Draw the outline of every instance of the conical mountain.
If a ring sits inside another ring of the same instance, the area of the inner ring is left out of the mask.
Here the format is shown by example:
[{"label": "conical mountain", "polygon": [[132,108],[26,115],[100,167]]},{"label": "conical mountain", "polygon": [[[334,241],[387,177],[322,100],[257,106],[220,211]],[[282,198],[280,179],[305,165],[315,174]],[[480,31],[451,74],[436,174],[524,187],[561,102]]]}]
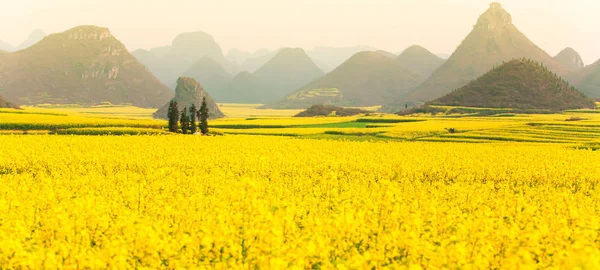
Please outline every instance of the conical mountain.
[{"label": "conical mountain", "polygon": [[262,85],[262,93],[257,93],[264,102],[271,102],[282,98],[302,86],[324,75],[323,71],[319,69],[309,56],[301,48],[284,48],[268,62],[256,71],[253,75]]},{"label": "conical mountain", "polygon": [[107,101],[116,104],[129,103],[142,107],[156,107],[163,104],[172,97],[173,92],[158,80],[140,63],[130,54],[122,43],[112,36],[108,29],[94,26],[80,26],[62,33],[52,34],[33,46],[17,52],[0,55],[0,88],[4,97],[19,104],[38,104],[42,103],[63,104],[95,104]]},{"label": "conical mountain", "polygon": [[[185,108],[189,109],[193,103],[199,109],[202,103],[202,99],[206,97],[210,118],[219,118],[224,117],[224,115],[210,96],[208,92],[205,91],[201,84],[192,78],[186,77],[180,77],[177,81],[177,86],[175,90],[175,97],[172,99],[178,103],[178,108],[181,112]],[[153,114],[154,118],[167,119],[168,108],[169,106],[169,101]]]},{"label": "conical mountain", "polygon": [[187,32],[179,35],[173,39],[171,46],[160,47],[149,50],[137,50],[131,53],[148,68],[153,74],[169,87],[174,88],[178,77],[179,77],[201,59],[207,57],[218,63],[225,70],[231,74],[236,70],[235,66],[224,58],[221,48],[211,35],[203,32]]},{"label": "conical mountain", "polygon": [[563,50],[558,54],[554,57],[555,60],[571,70],[579,70],[585,67],[585,65],[581,57],[578,52],[577,52],[573,49],[569,47]]},{"label": "conical mountain", "polygon": [[402,52],[396,59],[399,65],[412,72],[421,75],[425,79],[429,78],[433,72],[441,66],[445,61],[445,60],[437,56],[426,49],[422,47],[417,45],[413,45]]},{"label": "conical mountain", "polygon": [[542,109],[554,111],[560,111],[568,109],[593,108],[595,103],[563,79],[557,76],[543,65],[527,59],[509,61],[466,85],[440,98],[428,103],[430,105],[458,106],[492,108],[537,109]]},{"label": "conical mountain", "polygon": [[321,69],[325,72],[329,72],[336,68],[357,53],[364,51],[376,51],[377,49],[373,47],[367,46],[340,47],[331,47],[319,46],[305,52],[309,55],[308,56],[321,66],[329,69]]},{"label": "conical mountain", "polygon": [[332,104],[342,106],[371,106],[383,104],[391,99],[404,94],[416,86],[423,79],[418,75],[413,73],[400,66],[396,60],[377,52],[361,52],[356,54],[330,73],[302,87],[279,102],[266,106],[270,108],[306,108],[316,104]]},{"label": "conical mountain", "polygon": [[16,51],[22,50],[28,48],[42,40],[42,39],[46,37],[46,33],[42,30],[38,29],[32,32],[25,41],[15,48]]},{"label": "conical mountain", "polygon": [[216,100],[220,100],[223,94],[223,89],[227,87],[232,77],[230,74],[225,71],[221,65],[212,59],[208,57],[204,57],[192,65],[188,70],[183,73],[183,76],[192,78],[201,83],[206,90],[210,92],[212,97]]},{"label": "conical mountain", "polygon": [[398,98],[400,99],[389,107],[402,106],[407,103],[419,104],[442,96],[466,84],[482,75],[494,67],[512,59],[525,58],[532,59],[542,63],[561,76],[565,76],[569,73],[567,69],[532,42],[513,25],[511,15],[498,3],[492,3],[487,11],[481,15],[473,29],[448,60],[425,81],[407,96]]},{"label": "conical mountain", "polygon": [[593,64],[587,66],[579,71],[576,75],[572,80],[577,87],[584,93],[590,97],[598,99],[600,96],[600,60],[599,60]]}]

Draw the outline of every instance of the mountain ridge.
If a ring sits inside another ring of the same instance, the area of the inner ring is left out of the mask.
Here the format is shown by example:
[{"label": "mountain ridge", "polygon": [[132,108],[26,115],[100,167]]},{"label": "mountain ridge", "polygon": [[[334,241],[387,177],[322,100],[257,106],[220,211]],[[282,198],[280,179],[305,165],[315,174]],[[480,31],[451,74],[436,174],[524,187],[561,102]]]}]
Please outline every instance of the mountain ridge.
[{"label": "mountain ridge", "polygon": [[431,74],[443,64],[445,60],[432,53],[424,47],[418,45],[414,45],[409,47],[397,56],[396,61],[402,66],[411,72],[419,74],[425,79],[431,76]]},{"label": "mountain ridge", "polygon": [[419,75],[414,74],[400,66],[396,60],[377,52],[360,52],[353,56],[341,65],[324,76],[299,88],[294,92],[283,99],[264,107],[269,108],[282,108],[289,109],[306,108],[312,105],[321,104],[344,106],[369,106],[380,105],[387,100],[405,92],[418,84],[422,79]]},{"label": "mountain ridge", "polygon": [[162,104],[171,97],[172,92],[147,71],[145,67],[130,54],[122,43],[113,36],[107,28],[92,26],[78,26],[64,32],[52,34],[30,47],[13,53],[0,54],[0,86],[4,97],[16,103],[29,105],[42,103],[63,104],[96,104],[108,101],[114,104],[121,104],[128,103],[141,107],[154,107]]},{"label": "mountain ridge", "polygon": [[404,104],[415,105],[440,97],[466,84],[487,72],[493,67],[500,64],[504,61],[525,57],[543,63],[556,73],[566,77],[571,71],[563,66],[532,42],[513,25],[511,15],[498,3],[492,3],[489,8],[478,18],[477,23],[451,56],[430,77],[408,94],[383,107],[382,111],[392,111],[404,106]]},{"label": "mountain ridge", "polygon": [[495,68],[468,84],[442,97],[425,104],[429,105],[459,106],[489,108],[536,109],[559,111],[570,109],[594,108],[594,102],[588,98],[565,80],[557,76],[543,65],[528,59],[518,59],[507,62]]},{"label": "mountain ridge", "polygon": [[[189,109],[193,103],[198,110],[201,106],[204,97],[206,99],[210,117],[212,119],[226,117],[221,111],[208,92],[204,90],[203,86],[193,78],[185,77],[181,77],[177,79],[177,86],[175,90],[175,95],[172,100],[176,101],[180,112],[184,109]],[[167,119],[168,108],[170,101],[158,109],[153,115],[154,118],[163,119]]]}]

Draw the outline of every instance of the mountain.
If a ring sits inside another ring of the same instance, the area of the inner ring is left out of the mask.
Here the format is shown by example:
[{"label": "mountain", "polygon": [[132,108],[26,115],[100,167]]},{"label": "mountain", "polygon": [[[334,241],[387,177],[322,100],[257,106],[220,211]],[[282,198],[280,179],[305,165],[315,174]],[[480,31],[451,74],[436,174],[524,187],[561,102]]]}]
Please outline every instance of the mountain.
[{"label": "mountain", "polygon": [[218,93],[218,98],[215,98],[217,102],[237,103],[256,104],[262,104],[266,101],[263,92],[263,84],[255,77],[251,73],[244,71],[233,77],[227,86]]},{"label": "mountain", "polygon": [[[203,98],[206,97],[210,118],[220,118],[225,116],[220,110],[209,94],[203,89],[202,85],[192,78],[184,77],[180,77],[177,81],[177,86],[175,90],[175,97],[172,99],[178,103],[178,108],[181,112],[185,108],[190,109],[191,104],[195,104],[197,108],[200,108]],[[167,119],[167,116],[169,101],[153,114],[154,118]]]},{"label": "mountain", "polygon": [[568,76],[569,70],[563,66],[532,42],[513,25],[511,15],[503,9],[499,3],[492,3],[487,11],[480,16],[472,31],[463,41],[449,59],[418,87],[406,96],[398,97],[397,101],[387,106],[382,110],[392,110],[406,104],[419,104],[442,96],[466,84],[490,70],[493,66],[500,65],[504,61],[521,58],[528,58],[542,63],[561,76]]},{"label": "mountain", "polygon": [[11,45],[0,40],[0,51],[2,51],[7,52],[14,51],[14,47]]},{"label": "mountain", "polygon": [[572,80],[577,87],[584,93],[589,96],[596,99],[600,98],[600,60],[599,60],[593,64],[589,65],[582,69],[576,74]]},{"label": "mountain", "polygon": [[153,54],[155,56],[159,58],[165,57],[171,50],[172,47],[170,46],[163,46],[159,47],[151,48],[149,52]]},{"label": "mountain", "polygon": [[263,53],[259,54],[261,55],[252,56],[243,61],[243,62],[239,67],[240,72],[246,71],[252,73],[254,72],[264,65],[282,50],[280,49],[276,49],[278,50],[271,51],[267,51]]},{"label": "mountain", "polygon": [[412,72],[421,75],[425,79],[430,77],[432,73],[442,65],[445,61],[445,60],[435,55],[426,49],[417,45],[415,45],[408,48],[401,53],[396,59],[399,65]]},{"label": "mountain", "polygon": [[141,62],[161,81],[171,88],[175,88],[177,78],[179,77],[201,59],[207,57],[213,60],[229,73],[234,73],[236,69],[234,65],[225,59],[223,55],[222,50],[211,35],[203,32],[190,32],[183,33],[174,38],[171,45],[152,49],[150,51],[144,50],[137,50],[131,53]]},{"label": "mountain", "polygon": [[328,69],[323,69],[324,72],[328,72],[336,68],[341,64],[357,53],[364,51],[375,51],[378,49],[368,46],[341,47],[330,47],[320,46],[307,51],[307,54],[317,63],[321,63],[322,68],[330,68]]},{"label": "mountain", "polygon": [[382,50],[378,50],[374,52],[379,53],[385,56],[393,59],[397,58],[397,55],[394,54],[390,52]]},{"label": "mountain", "polygon": [[221,100],[223,93],[224,88],[226,88],[232,78],[230,74],[225,71],[221,65],[212,59],[208,57],[204,57],[192,65],[188,70],[183,73],[183,76],[192,78],[201,83],[206,90],[212,93],[212,97],[216,100]]},{"label": "mountain", "polygon": [[94,26],[80,26],[62,33],[52,34],[29,48],[13,53],[0,54],[0,88],[4,97],[19,104],[38,104],[42,103],[63,104],[95,104],[108,101],[114,104],[130,103],[142,107],[157,107],[172,98],[173,92],[159,81],[140,63],[130,54],[122,43],[112,36],[108,29]]},{"label": "mountain", "polygon": [[[267,49],[262,49],[252,53],[243,51],[239,49],[234,48],[229,51],[225,57],[228,61],[237,65],[241,65],[246,61],[249,59],[260,57],[264,56],[272,52]],[[256,70],[252,70],[252,72],[254,71]]]},{"label": "mountain", "polygon": [[284,48],[268,62],[252,74],[260,83],[262,87],[260,93],[256,93],[265,102],[271,102],[282,98],[296,89],[324,75],[324,72],[320,70],[308,55],[301,48]]},{"label": "mountain", "polygon": [[15,48],[16,51],[22,50],[28,48],[42,40],[42,39],[46,37],[46,33],[43,31],[39,29],[37,29],[32,32],[25,41]]},{"label": "mountain", "polygon": [[440,98],[428,103],[428,105],[463,106],[471,107],[492,108],[535,109],[542,109],[554,111],[560,111],[568,109],[594,108],[594,102],[563,79],[557,76],[543,65],[528,59],[519,59],[505,63],[466,85]]},{"label": "mountain", "polygon": [[7,108],[20,109],[19,106],[14,104],[7,101],[1,96],[0,97],[0,108]]},{"label": "mountain", "polygon": [[412,73],[403,67],[394,59],[376,52],[360,52],[353,56],[337,68],[324,76],[302,87],[282,100],[265,107],[272,108],[306,108],[316,104],[332,104],[342,106],[371,106],[384,104],[391,99],[402,95],[417,86],[419,82],[423,80],[420,75]]},{"label": "mountain", "polygon": [[585,67],[585,65],[580,55],[573,49],[569,47],[562,50],[559,54],[554,57],[555,60],[571,70],[577,70],[581,69]]}]

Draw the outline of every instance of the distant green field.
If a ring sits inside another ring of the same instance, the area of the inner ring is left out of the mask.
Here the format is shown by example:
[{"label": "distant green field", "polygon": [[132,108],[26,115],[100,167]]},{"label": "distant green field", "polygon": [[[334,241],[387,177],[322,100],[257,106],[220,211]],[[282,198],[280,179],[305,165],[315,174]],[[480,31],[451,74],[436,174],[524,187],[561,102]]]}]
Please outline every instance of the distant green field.
[{"label": "distant green field", "polygon": [[[223,104],[224,111],[234,112],[244,117],[231,117],[209,121],[210,128],[215,134],[234,135],[250,135],[287,136],[301,138],[315,138],[341,140],[414,141],[470,143],[500,143],[507,142],[563,144],[581,148],[599,149],[600,140],[600,110],[573,110],[560,114],[498,114],[486,116],[468,114],[469,112],[487,111],[487,108],[458,108],[467,114],[401,116],[385,114],[372,114],[368,116],[297,118],[289,116],[294,112],[287,110],[266,110],[258,109],[259,104]],[[156,135],[166,134],[167,121],[150,119],[154,110],[125,106],[102,106],[87,108],[72,106],[63,107],[49,106],[44,108],[34,107],[26,107],[22,110],[0,109],[0,134],[27,134],[34,135],[53,134],[76,135]],[[449,107],[443,109],[452,110],[457,108]],[[499,112],[505,109],[491,109]]]}]

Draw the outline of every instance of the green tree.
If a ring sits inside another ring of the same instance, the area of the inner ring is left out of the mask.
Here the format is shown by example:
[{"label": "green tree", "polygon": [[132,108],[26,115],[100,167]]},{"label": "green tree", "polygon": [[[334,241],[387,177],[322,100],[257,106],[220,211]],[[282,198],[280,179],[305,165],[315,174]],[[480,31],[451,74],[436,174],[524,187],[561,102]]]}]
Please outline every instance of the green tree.
[{"label": "green tree", "polygon": [[209,132],[208,128],[208,124],[209,112],[207,104],[206,97],[204,97],[199,111],[200,127],[201,133],[205,135]]},{"label": "green tree", "polygon": [[182,131],[183,134],[187,134],[187,130],[188,131],[190,126],[189,124],[189,120],[190,120],[187,114],[187,107],[184,107],[184,108],[181,113],[180,123]]},{"label": "green tree", "polygon": [[170,104],[169,104],[167,116],[168,116],[168,123],[169,131],[175,133],[178,131],[178,124],[179,116],[178,103],[173,100],[171,100]]},{"label": "green tree", "polygon": [[195,104],[192,104],[189,110],[190,126],[190,130],[191,134],[195,134],[197,131],[197,122],[196,124],[197,118],[197,109]]}]

